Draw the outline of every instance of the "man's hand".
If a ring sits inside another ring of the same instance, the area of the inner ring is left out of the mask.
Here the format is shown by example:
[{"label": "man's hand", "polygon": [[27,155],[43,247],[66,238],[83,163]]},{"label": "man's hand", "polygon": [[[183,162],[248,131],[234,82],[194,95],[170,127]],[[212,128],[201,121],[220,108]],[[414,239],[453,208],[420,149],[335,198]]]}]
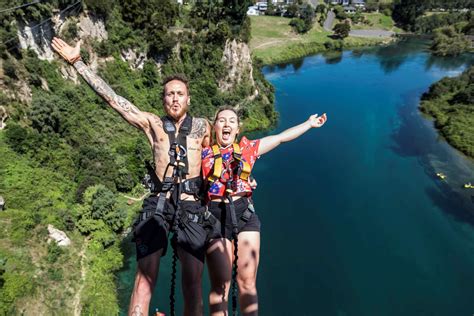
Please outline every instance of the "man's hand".
[{"label": "man's hand", "polygon": [[254,177],[250,176],[249,177],[248,182],[252,190],[255,190],[257,187],[257,182]]},{"label": "man's hand", "polygon": [[318,128],[324,125],[327,120],[327,117],[325,112],[323,115],[318,117],[318,115],[316,114],[310,116],[308,120],[312,128]]},{"label": "man's hand", "polygon": [[54,50],[60,55],[67,61],[70,63],[74,63],[76,61],[80,58],[80,42],[79,40],[75,47],[70,46],[60,38],[54,37],[51,44]]}]

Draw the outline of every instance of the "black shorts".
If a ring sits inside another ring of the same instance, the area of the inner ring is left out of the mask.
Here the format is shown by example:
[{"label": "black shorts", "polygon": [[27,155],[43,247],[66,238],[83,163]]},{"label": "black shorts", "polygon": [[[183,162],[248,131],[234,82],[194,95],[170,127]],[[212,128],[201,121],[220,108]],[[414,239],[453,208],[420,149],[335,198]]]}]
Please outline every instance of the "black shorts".
[{"label": "black shorts", "polygon": [[[220,231],[220,238],[226,238],[232,241],[232,222],[230,212],[230,208],[229,203],[220,202],[216,201],[211,201],[209,205],[209,211],[219,220],[221,224]],[[239,233],[245,231],[253,231],[260,232],[261,224],[257,214],[253,212],[249,219],[245,222],[242,218],[244,211],[248,209],[249,205],[249,201],[247,197],[243,197],[233,202],[234,204],[236,213],[236,217],[238,222]]]},{"label": "black shorts", "polygon": [[[203,223],[203,217],[206,207],[201,201],[181,201],[180,204],[181,215],[178,221],[175,243],[173,246],[178,246],[198,259],[204,262],[205,253],[212,227],[205,220]],[[142,222],[137,221],[134,227],[133,240],[136,244],[137,261],[163,248],[162,256],[166,255],[168,243],[168,235],[173,224],[174,215],[176,211],[176,207],[172,202],[167,199],[163,211],[163,217],[159,216],[150,216]],[[158,196],[150,196],[143,201],[143,208],[140,215],[147,212],[155,212],[158,201]]]}]

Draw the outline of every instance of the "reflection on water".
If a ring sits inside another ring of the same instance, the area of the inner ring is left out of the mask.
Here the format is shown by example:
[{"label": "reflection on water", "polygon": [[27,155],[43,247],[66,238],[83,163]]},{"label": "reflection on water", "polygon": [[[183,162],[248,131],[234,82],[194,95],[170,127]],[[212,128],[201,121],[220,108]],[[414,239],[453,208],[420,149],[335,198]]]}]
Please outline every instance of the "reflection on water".
[{"label": "reflection on water", "polygon": [[333,51],[331,52],[326,52],[321,55],[325,58],[326,65],[327,64],[337,64],[342,61],[343,56],[343,52],[341,51]]},{"label": "reflection on water", "polygon": [[426,70],[431,70],[434,66],[444,71],[449,71],[458,69],[464,65],[470,66],[474,64],[474,60],[471,54],[464,54],[455,58],[430,55],[426,62]]}]

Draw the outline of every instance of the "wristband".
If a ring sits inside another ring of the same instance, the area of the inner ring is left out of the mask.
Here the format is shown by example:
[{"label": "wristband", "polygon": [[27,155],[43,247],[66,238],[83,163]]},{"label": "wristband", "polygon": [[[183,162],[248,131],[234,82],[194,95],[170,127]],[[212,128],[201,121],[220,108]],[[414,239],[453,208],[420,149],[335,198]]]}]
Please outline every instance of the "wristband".
[{"label": "wristband", "polygon": [[81,56],[79,55],[75,57],[70,60],[69,63],[73,65],[75,63],[78,61],[82,60]]}]

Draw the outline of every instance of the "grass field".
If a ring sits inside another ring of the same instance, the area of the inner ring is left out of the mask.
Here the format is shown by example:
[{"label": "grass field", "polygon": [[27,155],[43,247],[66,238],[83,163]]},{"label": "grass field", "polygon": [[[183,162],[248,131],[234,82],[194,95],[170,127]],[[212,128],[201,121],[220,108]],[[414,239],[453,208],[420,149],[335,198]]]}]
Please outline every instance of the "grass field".
[{"label": "grass field", "polygon": [[352,29],[378,29],[396,32],[402,32],[402,30],[395,26],[393,19],[389,16],[387,16],[381,13],[363,13],[363,15],[370,23],[370,25],[364,24],[357,25],[353,25]]},{"label": "grass field", "polygon": [[[302,57],[320,52],[325,51],[324,43],[331,40],[329,36],[332,33],[326,31],[316,22],[313,27],[308,33],[301,35],[294,32],[289,24],[290,19],[281,17],[269,16],[251,16],[252,30],[252,37],[250,42],[250,46],[253,56],[262,60],[264,64],[272,64],[279,63]],[[344,41],[345,47],[352,47],[381,44],[384,40],[380,39],[358,38],[347,37]]]}]

